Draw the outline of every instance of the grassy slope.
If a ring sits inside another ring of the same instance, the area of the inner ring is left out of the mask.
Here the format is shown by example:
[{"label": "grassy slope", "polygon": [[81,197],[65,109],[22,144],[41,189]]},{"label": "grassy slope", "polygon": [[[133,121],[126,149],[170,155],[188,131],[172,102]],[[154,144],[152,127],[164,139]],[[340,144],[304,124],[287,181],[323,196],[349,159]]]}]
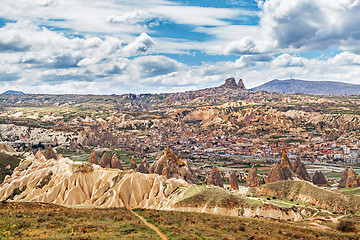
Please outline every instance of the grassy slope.
[{"label": "grassy slope", "polygon": [[[25,239],[158,239],[156,233],[144,225],[129,211],[125,209],[95,209],[91,208],[81,209],[74,209],[62,207],[58,205],[42,203],[0,203],[0,239],[18,238]],[[137,213],[143,216],[157,227],[171,239],[352,239],[358,239],[360,235],[353,233],[343,233],[335,231],[321,230],[307,227],[303,223],[256,219],[251,219],[208,214],[170,211],[142,210],[137,210]]]},{"label": "grassy slope", "polygon": [[360,208],[360,197],[356,196],[352,196],[349,198],[345,197],[344,195],[338,194],[316,186],[304,181],[280,181],[272,183],[266,184],[262,187],[276,192],[276,197],[285,199],[290,200],[290,194],[300,194],[308,196],[318,200],[321,203],[327,204],[329,207],[328,211],[333,209],[331,208],[340,208],[347,211],[350,210],[355,211]]},{"label": "grassy slope", "polygon": [[[6,175],[9,175],[14,169],[19,164],[20,158],[16,156],[12,156],[4,153],[0,153],[0,183],[2,183]],[[9,165],[9,163],[11,167],[10,170],[5,169],[5,167]]]},{"label": "grassy slope", "polygon": [[8,239],[12,237],[24,239],[118,239],[157,239],[157,234],[142,223],[129,211],[125,209],[71,209],[52,204],[40,203],[0,203],[0,239]]},{"label": "grassy slope", "polygon": [[176,203],[177,206],[186,207],[201,207],[205,205],[212,207],[232,208],[237,207],[256,207],[262,204],[259,202],[248,199],[239,195],[232,194],[222,188],[212,187],[199,186],[199,187],[189,189],[184,195],[183,199]]},{"label": "grassy slope", "polygon": [[353,196],[360,196],[360,188],[344,188],[340,190],[346,195]]},{"label": "grassy slope", "polygon": [[344,233],[326,230],[322,230],[306,227],[306,224],[295,222],[287,222],[271,220],[234,217],[208,214],[186,212],[146,210],[137,210],[138,213],[143,216],[149,221],[155,225],[171,239],[352,239],[358,239],[360,236],[354,233]]}]

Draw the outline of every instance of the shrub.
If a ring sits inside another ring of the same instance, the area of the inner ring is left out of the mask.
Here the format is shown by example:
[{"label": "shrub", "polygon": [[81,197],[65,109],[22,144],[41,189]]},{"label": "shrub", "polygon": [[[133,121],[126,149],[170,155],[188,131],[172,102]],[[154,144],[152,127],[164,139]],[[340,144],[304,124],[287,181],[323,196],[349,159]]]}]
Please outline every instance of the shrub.
[{"label": "shrub", "polygon": [[337,230],[344,232],[355,232],[356,230],[356,226],[354,221],[348,220],[340,220],[340,221],[337,226]]}]

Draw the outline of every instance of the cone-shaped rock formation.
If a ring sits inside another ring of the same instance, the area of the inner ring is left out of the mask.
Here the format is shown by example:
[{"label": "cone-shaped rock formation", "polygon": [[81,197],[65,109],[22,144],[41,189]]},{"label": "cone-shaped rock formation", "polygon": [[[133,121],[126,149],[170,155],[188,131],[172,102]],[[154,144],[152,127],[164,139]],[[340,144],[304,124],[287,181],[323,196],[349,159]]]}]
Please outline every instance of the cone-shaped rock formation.
[{"label": "cone-shaped rock formation", "polygon": [[253,165],[248,175],[246,183],[246,187],[258,187],[259,185],[259,180],[257,174],[256,169]]},{"label": "cone-shaped rock formation", "polygon": [[315,172],[312,178],[312,181],[314,185],[325,187],[327,186],[327,181],[324,175],[321,171],[315,171]]},{"label": "cone-shaped rock formation", "polygon": [[237,190],[239,188],[238,185],[238,180],[236,171],[232,171],[229,176],[229,180],[231,187],[232,190]]},{"label": "cone-shaped rock formation", "polygon": [[187,162],[187,161],[181,159],[180,155],[176,156],[175,152],[169,148],[168,147],[165,151],[161,152],[160,156],[156,158],[154,162],[151,165],[149,171],[151,173],[155,173],[157,174],[166,176],[168,178],[177,178],[182,179],[188,182],[189,183],[194,183],[192,170]]},{"label": "cone-shaped rock formation", "polygon": [[345,188],[346,186],[346,184],[348,176],[348,167],[346,166],[342,173],[339,184],[338,185],[339,188]]},{"label": "cone-shaped rock formation", "polygon": [[96,156],[95,150],[93,150],[90,155],[89,158],[88,162],[94,164],[98,164],[98,160]]},{"label": "cone-shaped rock formation", "polygon": [[41,149],[40,149],[39,148],[35,155],[36,160],[37,159],[41,159],[42,158],[46,159],[45,154]]},{"label": "cone-shaped rock formation", "polygon": [[359,186],[356,176],[356,174],[353,168],[350,168],[349,172],[348,170],[348,175],[346,183],[346,187],[349,188],[354,188]]},{"label": "cone-shaped rock formation", "polygon": [[[105,169],[95,164],[75,162],[67,158],[61,158],[57,160],[51,159],[43,162],[44,158],[38,159],[31,159],[23,160],[10,176],[0,185],[0,201],[12,199],[12,201],[21,202],[43,202],[74,206],[79,205],[94,205],[104,208],[113,207],[140,208],[155,208],[163,205],[162,201],[169,201],[165,198],[180,186],[186,187],[189,184],[180,179],[167,179],[161,176],[154,174],[144,174],[132,171],[128,172],[124,172],[116,169]],[[35,163],[29,165],[28,161]]]},{"label": "cone-shaped rock formation", "polygon": [[220,172],[219,172],[217,167],[215,166],[210,172],[204,182],[207,185],[213,185],[221,187],[223,187],[223,183],[222,178]]},{"label": "cone-shaped rock formation", "polygon": [[45,155],[46,159],[57,159],[57,155],[56,154],[51,146],[52,145],[50,145],[47,150]]},{"label": "cone-shaped rock formation", "polygon": [[282,152],[281,160],[280,164],[276,163],[273,165],[268,176],[266,183],[269,183],[277,181],[286,180],[290,180],[292,179],[294,175],[291,164],[287,156],[285,149],[283,149]]},{"label": "cone-shaped rock formation", "polygon": [[116,154],[114,152],[114,154],[111,159],[111,163],[110,167],[115,169],[119,169],[123,170],[122,164],[121,163]]},{"label": "cone-shaped rock formation", "polygon": [[130,167],[129,165],[130,169],[136,170],[137,168],[136,162],[134,156],[132,156],[130,163]]},{"label": "cone-shaped rock formation", "polygon": [[308,173],[305,167],[304,163],[301,162],[300,157],[297,157],[297,158],[294,164],[293,169],[294,173],[296,173],[299,178],[306,181],[311,181]]},{"label": "cone-shaped rock formation", "polygon": [[106,153],[105,151],[100,161],[99,165],[104,168],[110,168],[110,164],[111,160],[107,154]]},{"label": "cone-shaped rock formation", "polygon": [[146,159],[145,157],[142,162],[139,165],[137,171],[143,173],[148,174],[149,172],[150,165],[149,164],[147,160]]}]

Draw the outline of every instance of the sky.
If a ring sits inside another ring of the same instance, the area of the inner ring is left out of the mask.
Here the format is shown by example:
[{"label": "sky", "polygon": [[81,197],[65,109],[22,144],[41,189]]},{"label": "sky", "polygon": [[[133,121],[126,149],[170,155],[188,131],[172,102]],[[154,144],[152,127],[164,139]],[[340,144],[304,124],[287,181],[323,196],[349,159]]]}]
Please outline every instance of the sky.
[{"label": "sky", "polygon": [[242,79],[248,89],[276,79],[326,80],[360,84],[360,0],[210,0],[130,0],[1,0],[0,15],[0,92],[8,90],[18,90],[27,93],[74,94],[108,94],[173,92],[199,89],[218,86],[227,78]]}]

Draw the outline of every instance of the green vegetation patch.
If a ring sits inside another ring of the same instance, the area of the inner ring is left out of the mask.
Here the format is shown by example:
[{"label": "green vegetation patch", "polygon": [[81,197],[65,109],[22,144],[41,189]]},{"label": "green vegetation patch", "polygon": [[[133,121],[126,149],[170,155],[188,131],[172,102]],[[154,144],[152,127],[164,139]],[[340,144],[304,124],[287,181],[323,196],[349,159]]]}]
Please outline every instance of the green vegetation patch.
[{"label": "green vegetation patch", "polygon": [[354,196],[360,196],[360,188],[342,188],[341,190],[345,195]]},{"label": "green vegetation patch", "polygon": [[359,238],[359,234],[355,232],[350,233],[337,231],[322,230],[311,227],[307,223],[278,221],[262,219],[256,219],[199,213],[171,211],[144,210],[140,209],[135,211],[157,227],[170,239],[232,239],[232,240],[239,239],[325,239],[355,239]]},{"label": "green vegetation patch", "polygon": [[176,203],[176,206],[183,207],[202,207],[206,205],[209,207],[217,207],[230,209],[235,208],[246,207],[250,207],[254,208],[262,205],[260,202],[251,200],[239,195],[233,194],[224,189],[216,187],[209,187],[199,186],[201,187],[192,188],[185,192],[183,199],[182,199]]},{"label": "green vegetation patch", "polygon": [[120,208],[116,209],[106,209],[88,208],[84,209],[68,208],[53,204],[41,203],[22,203],[4,202],[0,204],[0,239],[94,239],[158,239],[156,233],[145,225],[128,210]]},{"label": "green vegetation patch", "polygon": [[356,196],[348,196],[336,193],[316,186],[307,182],[303,181],[294,181],[289,180],[285,181],[278,181],[273,183],[265,184],[263,187],[266,194],[282,199],[287,200],[294,201],[299,201],[302,195],[313,199],[312,203],[317,207],[320,207],[331,211],[350,212],[354,213],[360,210],[360,197]]}]

